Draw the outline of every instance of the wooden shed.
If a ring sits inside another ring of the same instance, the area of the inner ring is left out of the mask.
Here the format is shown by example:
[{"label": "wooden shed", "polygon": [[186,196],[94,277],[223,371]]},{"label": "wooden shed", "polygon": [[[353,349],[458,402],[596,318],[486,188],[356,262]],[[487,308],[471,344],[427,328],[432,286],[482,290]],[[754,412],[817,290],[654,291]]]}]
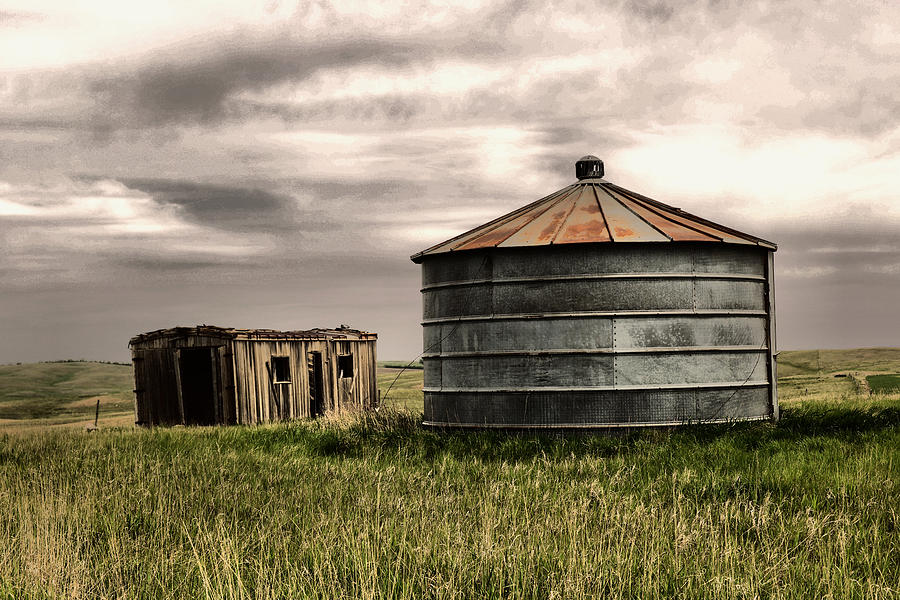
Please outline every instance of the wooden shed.
[{"label": "wooden shed", "polygon": [[235,329],[202,325],[194,327],[179,327],[140,334],[129,341],[134,369],[135,421],[137,425],[174,425],[251,424],[318,416],[326,413],[373,409],[377,404],[376,368],[376,334],[347,328],[289,331]]}]

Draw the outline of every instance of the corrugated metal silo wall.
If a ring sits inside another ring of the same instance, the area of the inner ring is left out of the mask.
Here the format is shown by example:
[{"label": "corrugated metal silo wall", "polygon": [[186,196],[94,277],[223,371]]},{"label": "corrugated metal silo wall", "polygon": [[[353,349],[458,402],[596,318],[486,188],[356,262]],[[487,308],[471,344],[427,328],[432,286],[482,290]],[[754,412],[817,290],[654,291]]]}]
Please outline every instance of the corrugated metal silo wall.
[{"label": "corrugated metal silo wall", "polygon": [[773,356],[774,321],[771,312],[771,251],[752,245],[661,243],[657,244],[583,245],[452,253],[428,257],[423,262],[425,423],[432,425],[498,427],[600,427],[661,425],[777,417]]}]

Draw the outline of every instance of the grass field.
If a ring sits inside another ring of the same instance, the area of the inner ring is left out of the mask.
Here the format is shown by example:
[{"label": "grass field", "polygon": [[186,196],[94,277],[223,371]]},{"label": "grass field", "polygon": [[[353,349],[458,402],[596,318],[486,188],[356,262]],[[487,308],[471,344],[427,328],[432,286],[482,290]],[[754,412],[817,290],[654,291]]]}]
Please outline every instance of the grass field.
[{"label": "grass field", "polygon": [[870,388],[873,393],[893,393],[900,392],[900,375],[892,374],[885,375],[870,375],[865,378]]},{"label": "grass field", "polygon": [[100,399],[100,417],[103,423],[118,425],[133,425],[133,380],[130,365],[90,362],[52,362],[17,365],[0,365],[0,432],[11,427],[41,428],[49,426],[86,425],[93,422],[97,400]]},{"label": "grass field", "polygon": [[[41,372],[55,364],[27,365],[27,378],[0,366],[0,405],[10,412],[23,401],[21,382],[38,382],[60,402],[46,403],[37,415],[52,426],[8,426],[0,436],[0,598],[664,598],[900,598],[900,394],[868,393],[844,373],[873,371],[899,373],[900,351],[860,352],[859,357],[814,364],[808,354],[781,353],[796,368],[781,379],[783,418],[778,422],[639,433],[628,437],[531,437],[484,433],[436,433],[419,428],[421,370],[402,372],[381,413],[353,418],[249,427],[135,429],[111,427],[93,433],[58,425],[68,419],[75,426],[85,417],[77,402],[130,389],[115,387],[115,365],[87,366],[91,388],[82,390],[73,371]],[[378,373],[382,395],[398,371],[384,368]]]}]

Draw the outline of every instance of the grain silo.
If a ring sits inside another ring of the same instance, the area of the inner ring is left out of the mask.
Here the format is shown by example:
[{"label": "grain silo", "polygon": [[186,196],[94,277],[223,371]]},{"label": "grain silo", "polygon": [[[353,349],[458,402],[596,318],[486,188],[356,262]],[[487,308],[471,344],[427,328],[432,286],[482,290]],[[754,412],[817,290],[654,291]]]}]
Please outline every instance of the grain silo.
[{"label": "grain silo", "polygon": [[581,429],[656,426],[777,418],[773,257],[777,245],[701,218],[603,180],[603,161],[588,155],[576,163],[577,182],[520,209],[410,257],[422,265],[425,384],[424,422],[430,426]]}]

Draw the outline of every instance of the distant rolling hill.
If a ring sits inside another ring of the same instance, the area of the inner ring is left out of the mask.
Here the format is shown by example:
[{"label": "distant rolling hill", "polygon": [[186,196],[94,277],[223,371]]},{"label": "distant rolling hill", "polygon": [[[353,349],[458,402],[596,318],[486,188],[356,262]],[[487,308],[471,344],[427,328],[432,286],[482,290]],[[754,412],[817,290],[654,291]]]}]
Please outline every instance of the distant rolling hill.
[{"label": "distant rolling hill", "polygon": [[[134,423],[133,404],[133,380],[131,365],[83,361],[64,361],[7,365],[0,365],[0,432],[23,427],[31,428],[46,426],[85,426],[93,422],[97,399],[101,399],[99,426],[130,426]],[[379,363],[378,382],[384,404],[396,408],[405,408],[420,412],[422,408],[422,365],[416,365],[402,372],[396,367],[401,363]],[[384,395],[392,383],[390,394]]]},{"label": "distant rolling hill", "polygon": [[97,400],[100,400],[100,423],[121,425],[133,423],[132,374],[131,365],[78,361],[0,365],[0,430],[17,425],[42,425],[85,424],[92,423]]},{"label": "distant rolling hill", "polygon": [[843,371],[883,372],[900,373],[900,348],[862,348],[860,349],[823,350],[811,350],[789,351],[780,352],[777,359],[779,377]]},{"label": "distant rolling hill", "polygon": [[[0,365],[0,432],[22,427],[63,426],[83,426],[92,423],[97,400],[100,400],[100,426],[129,426],[133,424],[132,370],[130,365],[81,361]],[[855,390],[853,378],[836,379],[833,374],[851,372],[864,375],[873,373],[900,374],[900,348],[871,348],[867,349],[785,351],[778,355],[779,394],[784,401],[834,392],[849,392]],[[385,405],[422,411],[422,369],[414,368],[401,372],[396,367],[401,363],[380,363],[377,380]],[[385,396],[386,389],[393,383],[390,394]]]}]

